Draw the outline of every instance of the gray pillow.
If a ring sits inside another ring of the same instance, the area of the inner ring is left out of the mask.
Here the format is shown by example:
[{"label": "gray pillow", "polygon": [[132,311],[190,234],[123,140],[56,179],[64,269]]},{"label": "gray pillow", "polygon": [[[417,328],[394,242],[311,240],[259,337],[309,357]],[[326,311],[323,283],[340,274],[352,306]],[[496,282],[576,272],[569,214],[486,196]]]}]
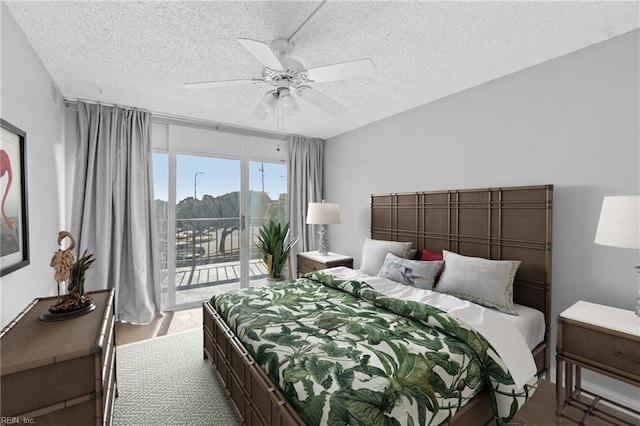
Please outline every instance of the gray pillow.
[{"label": "gray pillow", "polygon": [[432,290],[435,279],[443,264],[443,261],[424,261],[412,260],[399,257],[389,252],[377,276],[386,278],[400,283],[418,288]]},{"label": "gray pillow", "polygon": [[513,305],[513,282],[521,261],[503,260],[498,261],[475,257],[470,257],[443,250],[445,266],[435,290],[439,292],[448,294],[511,314],[518,315]]},{"label": "gray pillow", "polygon": [[407,257],[412,244],[411,242],[402,242],[381,240],[377,240],[366,238],[363,244],[362,253],[362,260],[360,270],[362,272],[372,276],[376,276],[383,264],[387,253],[392,253],[401,257]]}]

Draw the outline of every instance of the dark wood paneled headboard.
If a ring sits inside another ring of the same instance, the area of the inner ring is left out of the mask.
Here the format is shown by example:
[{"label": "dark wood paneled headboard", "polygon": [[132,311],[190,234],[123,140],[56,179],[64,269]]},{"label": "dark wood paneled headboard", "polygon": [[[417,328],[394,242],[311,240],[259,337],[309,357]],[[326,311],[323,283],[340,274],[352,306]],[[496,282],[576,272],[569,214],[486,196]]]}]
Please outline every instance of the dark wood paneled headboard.
[{"label": "dark wood paneled headboard", "polygon": [[514,283],[514,302],[532,307],[544,313],[546,324],[545,347],[539,349],[540,356],[544,356],[544,370],[549,368],[549,344],[551,316],[552,219],[553,185],[417,192],[411,193],[371,194],[371,238],[380,240],[411,241],[418,250],[440,251],[444,249],[464,255],[481,257],[497,260],[522,260]]}]

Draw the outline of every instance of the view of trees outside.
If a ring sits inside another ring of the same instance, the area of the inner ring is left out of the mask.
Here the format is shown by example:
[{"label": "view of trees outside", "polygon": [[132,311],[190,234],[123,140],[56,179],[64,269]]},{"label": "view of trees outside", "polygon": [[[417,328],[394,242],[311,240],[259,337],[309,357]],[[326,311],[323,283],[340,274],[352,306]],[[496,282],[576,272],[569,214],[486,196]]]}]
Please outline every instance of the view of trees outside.
[{"label": "view of trees outside", "polygon": [[[239,262],[240,248],[240,184],[240,161],[215,158],[186,156],[178,156],[176,170],[176,220],[175,227],[168,225],[168,155],[155,153],[154,158],[154,172],[155,202],[161,258],[161,274],[164,281],[168,265],[168,232],[175,232],[176,248],[175,252],[176,282],[178,282],[178,272],[226,262]],[[282,223],[286,222],[287,201],[286,186],[286,163],[271,163],[249,162],[250,180],[249,207],[246,221],[250,244],[249,250],[250,260],[259,258],[254,242],[260,226],[270,219]]]},{"label": "view of trees outside", "polygon": [[[210,195],[204,195],[201,200],[189,197],[179,201],[176,206],[176,266],[196,265],[198,259],[203,259],[210,263],[233,260],[239,260],[240,200],[240,192],[233,192],[215,197]],[[263,192],[250,191],[249,198],[250,214],[248,218],[248,224],[250,228],[250,242],[257,233],[258,227],[272,219],[277,222],[286,223],[287,193],[279,195],[278,199],[272,200],[267,193]],[[167,241],[167,201],[156,199],[155,203],[158,222],[163,220],[165,224],[158,223],[158,236],[161,241]],[[166,263],[167,253],[167,244],[160,244],[163,249],[162,257]],[[256,252],[255,247],[250,247],[251,258],[255,258]]]}]

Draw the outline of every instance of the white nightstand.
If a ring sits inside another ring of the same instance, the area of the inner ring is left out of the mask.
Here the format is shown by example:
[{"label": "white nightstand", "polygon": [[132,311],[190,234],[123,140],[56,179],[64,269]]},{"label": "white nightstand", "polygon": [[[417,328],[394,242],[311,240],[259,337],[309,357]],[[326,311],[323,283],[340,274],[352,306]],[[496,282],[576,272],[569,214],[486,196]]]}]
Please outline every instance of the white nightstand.
[{"label": "white nightstand", "polygon": [[[611,417],[618,418],[600,410],[596,407],[600,401],[622,408],[636,415],[640,423],[640,413],[582,389],[581,384],[581,367],[625,382],[640,387],[640,327],[635,321],[635,314],[631,311],[606,306],[587,302],[579,301],[558,316],[556,359],[556,414],[559,421],[564,418],[584,425],[591,416],[614,424]],[[584,413],[581,420],[566,415],[569,407],[577,408]]]}]

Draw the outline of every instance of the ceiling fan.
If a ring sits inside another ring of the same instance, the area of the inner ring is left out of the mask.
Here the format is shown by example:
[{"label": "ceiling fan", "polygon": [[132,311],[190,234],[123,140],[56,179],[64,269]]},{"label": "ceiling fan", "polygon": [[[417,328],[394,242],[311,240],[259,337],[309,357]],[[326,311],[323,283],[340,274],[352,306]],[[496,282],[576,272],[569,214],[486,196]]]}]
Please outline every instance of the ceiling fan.
[{"label": "ceiling fan", "polygon": [[286,111],[288,115],[292,115],[300,111],[295,98],[301,98],[318,108],[335,116],[343,115],[348,109],[310,86],[314,83],[332,81],[363,77],[372,74],[375,70],[375,64],[369,59],[363,59],[312,68],[306,68],[299,62],[289,57],[294,47],[293,40],[302,29],[327,1],[325,0],[320,5],[288,39],[277,38],[270,44],[246,38],[238,38],[239,42],[264,66],[261,78],[185,83],[184,87],[188,89],[202,89],[260,84],[264,83],[273,86],[259,102],[251,116],[251,120],[263,120],[270,114],[275,113],[277,108]]}]

